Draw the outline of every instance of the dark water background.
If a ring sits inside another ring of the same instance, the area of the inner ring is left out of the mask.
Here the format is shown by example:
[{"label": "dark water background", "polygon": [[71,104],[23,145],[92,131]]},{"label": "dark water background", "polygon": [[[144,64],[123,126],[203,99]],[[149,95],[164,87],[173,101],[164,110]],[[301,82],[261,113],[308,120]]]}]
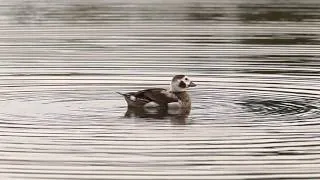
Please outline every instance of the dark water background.
[{"label": "dark water background", "polygon": [[[320,37],[320,2],[315,0],[294,1],[250,0],[229,1],[161,0],[146,1],[61,1],[32,0],[26,1],[1,1],[0,10],[0,176],[2,180],[25,179],[75,179],[79,180],[120,179],[320,179]],[[199,85],[190,91],[193,103],[191,114],[183,119],[168,117],[125,117],[126,103],[115,91],[128,92],[150,87],[167,87],[174,74],[187,74]]]}]

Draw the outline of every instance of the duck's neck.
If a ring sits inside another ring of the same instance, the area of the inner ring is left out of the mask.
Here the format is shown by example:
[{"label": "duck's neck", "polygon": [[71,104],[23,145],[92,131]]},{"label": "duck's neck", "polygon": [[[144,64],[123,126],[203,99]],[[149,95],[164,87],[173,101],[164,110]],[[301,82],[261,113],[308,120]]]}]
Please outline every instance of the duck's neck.
[{"label": "duck's neck", "polygon": [[190,107],[191,105],[191,100],[189,95],[186,91],[182,91],[180,92],[171,92],[174,93],[176,95],[181,102],[182,104],[182,106],[186,107]]},{"label": "duck's neck", "polygon": [[176,85],[171,83],[169,87],[169,91],[172,92],[176,93],[177,92],[185,92],[186,90],[186,88],[180,88],[180,87]]}]

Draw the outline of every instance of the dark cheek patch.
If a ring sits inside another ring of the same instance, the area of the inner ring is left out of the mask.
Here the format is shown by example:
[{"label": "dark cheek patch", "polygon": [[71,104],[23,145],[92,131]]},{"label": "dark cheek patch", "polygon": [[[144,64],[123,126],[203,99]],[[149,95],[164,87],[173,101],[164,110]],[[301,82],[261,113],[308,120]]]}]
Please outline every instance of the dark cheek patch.
[{"label": "dark cheek patch", "polygon": [[182,88],[186,88],[186,84],[182,81],[179,83],[179,87]]}]

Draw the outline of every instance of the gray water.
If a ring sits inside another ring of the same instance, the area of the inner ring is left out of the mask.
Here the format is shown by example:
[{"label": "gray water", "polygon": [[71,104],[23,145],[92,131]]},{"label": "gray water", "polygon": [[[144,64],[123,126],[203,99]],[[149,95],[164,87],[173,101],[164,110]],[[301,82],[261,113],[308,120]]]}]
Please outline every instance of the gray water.
[{"label": "gray water", "polygon": [[[0,180],[27,179],[95,180],[102,179],[301,179],[320,179],[320,83],[320,2],[315,0],[293,1],[197,1],[193,0],[115,1],[35,1],[7,1],[1,0],[0,12]],[[114,91],[129,92],[151,87],[167,87],[174,74],[186,74],[199,85],[189,91],[192,98],[192,110],[188,116],[177,118],[170,116],[132,113],[128,116],[126,102]]]}]

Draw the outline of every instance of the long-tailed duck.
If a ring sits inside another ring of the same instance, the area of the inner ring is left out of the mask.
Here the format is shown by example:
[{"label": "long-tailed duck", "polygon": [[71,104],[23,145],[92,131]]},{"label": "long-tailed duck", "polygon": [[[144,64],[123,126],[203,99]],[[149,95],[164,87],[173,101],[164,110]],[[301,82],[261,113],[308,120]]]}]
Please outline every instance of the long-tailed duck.
[{"label": "long-tailed duck", "polygon": [[187,92],[186,93],[187,88],[196,86],[196,84],[191,81],[186,75],[177,75],[173,77],[173,78],[169,89],[157,88],[147,89],[136,92],[131,92],[123,94],[124,93],[118,93],[123,95],[129,107],[142,108],[153,108],[157,107],[164,108],[189,108],[190,110],[191,104],[191,100]]}]

